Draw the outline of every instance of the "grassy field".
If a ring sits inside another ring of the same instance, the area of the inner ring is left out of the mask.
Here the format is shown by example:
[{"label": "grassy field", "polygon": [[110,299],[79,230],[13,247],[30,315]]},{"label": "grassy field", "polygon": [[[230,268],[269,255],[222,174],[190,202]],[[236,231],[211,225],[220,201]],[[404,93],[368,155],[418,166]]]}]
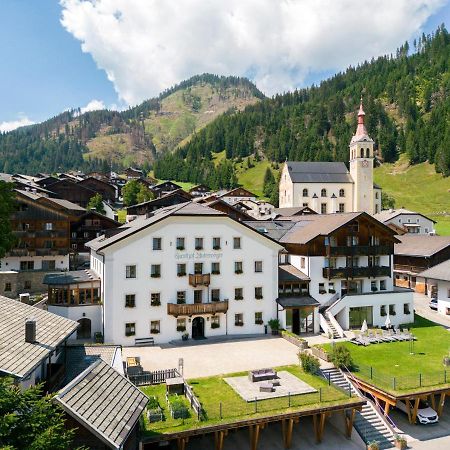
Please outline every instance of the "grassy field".
[{"label": "grassy field", "polygon": [[[295,411],[321,403],[328,405],[354,401],[354,398],[350,399],[347,394],[328,385],[327,381],[320,377],[304,373],[299,366],[294,366],[277,367],[278,371],[285,370],[290,372],[318,390],[318,393],[291,396],[289,401],[287,397],[257,401],[256,407],[254,402],[246,402],[219,376],[188,380],[206,413],[202,421],[198,421],[194,411],[191,411],[191,417],[187,419],[172,419],[168,410],[165,398],[165,385],[149,386],[142,389],[148,395],[157,397],[160,405],[163,409],[166,420],[162,422],[149,423],[145,417],[145,425],[148,435],[163,433],[171,433],[192,428],[253,418],[277,413]],[[231,374],[227,377],[247,375],[247,372]],[[220,414],[220,403],[222,407]]]},{"label": "grassy field", "polygon": [[[347,342],[342,344],[350,349],[356,368],[355,375],[394,393],[403,391],[416,390],[421,386],[450,385],[450,370],[447,370],[448,382],[444,374],[443,357],[449,355],[450,347],[450,333],[444,328],[417,315],[415,322],[411,328],[412,332],[417,339],[414,343],[413,354],[410,353],[411,349],[410,342],[397,342],[373,344],[367,347],[357,346]],[[327,346],[327,350],[331,351],[331,346]]]},{"label": "grassy field", "polygon": [[380,167],[376,168],[374,172],[374,181],[382,187],[384,191],[388,193],[394,197],[396,201],[396,207],[402,207],[423,213],[437,221],[436,229],[439,234],[450,235],[450,177],[445,178],[435,172],[434,166],[428,163],[421,163],[410,167],[404,154],[400,158],[395,164],[384,164]]}]

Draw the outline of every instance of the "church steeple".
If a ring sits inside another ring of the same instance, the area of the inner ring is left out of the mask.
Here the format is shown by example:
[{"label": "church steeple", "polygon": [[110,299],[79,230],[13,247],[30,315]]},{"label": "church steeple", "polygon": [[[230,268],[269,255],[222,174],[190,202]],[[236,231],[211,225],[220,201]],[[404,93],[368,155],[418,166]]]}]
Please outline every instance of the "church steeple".
[{"label": "church steeple", "polygon": [[354,136],[352,138],[351,143],[359,141],[371,141],[364,123],[365,117],[365,113],[363,107],[363,98],[361,95],[360,104],[360,105],[358,113],[358,122],[356,132]]}]

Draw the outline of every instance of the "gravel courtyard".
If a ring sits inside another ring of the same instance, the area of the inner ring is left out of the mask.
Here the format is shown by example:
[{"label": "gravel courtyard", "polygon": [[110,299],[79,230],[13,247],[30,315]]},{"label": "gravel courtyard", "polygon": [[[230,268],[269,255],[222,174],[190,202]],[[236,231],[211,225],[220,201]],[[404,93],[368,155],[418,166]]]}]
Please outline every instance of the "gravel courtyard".
[{"label": "gravel courtyard", "polygon": [[124,358],[131,356],[140,356],[143,369],[148,371],[178,367],[178,358],[184,358],[184,377],[189,378],[217,375],[263,368],[294,364],[298,363],[297,355],[298,351],[297,347],[282,338],[272,337],[233,340],[222,342],[212,342],[204,341],[200,344],[175,347],[176,346],[152,347],[123,347],[123,354]]}]

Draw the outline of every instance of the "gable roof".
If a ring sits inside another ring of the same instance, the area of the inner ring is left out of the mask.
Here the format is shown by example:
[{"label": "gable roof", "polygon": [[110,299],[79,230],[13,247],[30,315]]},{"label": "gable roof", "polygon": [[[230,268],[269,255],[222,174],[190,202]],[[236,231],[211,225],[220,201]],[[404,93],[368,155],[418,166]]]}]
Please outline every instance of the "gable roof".
[{"label": "gable roof", "polygon": [[309,162],[287,161],[286,163],[289,174],[293,183],[353,183],[353,180],[346,166],[343,162]]},{"label": "gable roof", "polygon": [[241,187],[237,187],[228,191],[220,191],[215,194],[219,197],[244,197],[242,196],[251,197],[257,197],[257,195],[250,191],[246,189]]},{"label": "gable roof", "polygon": [[430,257],[442,250],[450,246],[450,236],[441,236],[419,235],[406,235],[399,236],[400,242],[394,246],[394,255],[400,255]]},{"label": "gable roof", "polygon": [[[53,350],[73,333],[79,325],[78,323],[38,308],[4,297],[0,296],[0,371],[21,379],[28,375],[46,359]],[[25,321],[32,318],[36,320],[36,343],[25,343]]]},{"label": "gable roof", "polygon": [[385,222],[393,219],[400,215],[410,215],[412,214],[421,216],[433,222],[433,224],[437,222],[421,213],[413,211],[404,208],[400,208],[398,209],[393,209],[383,210],[379,213],[373,215],[376,219],[382,222]]},{"label": "gable roof", "polygon": [[54,399],[69,415],[82,424],[112,449],[120,449],[135,425],[148,402],[148,397],[140,390],[103,360],[98,359],[57,394]]},{"label": "gable roof", "polygon": [[428,269],[417,275],[421,277],[444,281],[450,281],[450,259],[447,260]]},{"label": "gable roof", "polygon": [[279,208],[275,208],[273,212],[278,216],[287,217],[296,216],[298,215],[317,214],[314,210],[307,206],[304,206],[300,207],[291,207]]}]

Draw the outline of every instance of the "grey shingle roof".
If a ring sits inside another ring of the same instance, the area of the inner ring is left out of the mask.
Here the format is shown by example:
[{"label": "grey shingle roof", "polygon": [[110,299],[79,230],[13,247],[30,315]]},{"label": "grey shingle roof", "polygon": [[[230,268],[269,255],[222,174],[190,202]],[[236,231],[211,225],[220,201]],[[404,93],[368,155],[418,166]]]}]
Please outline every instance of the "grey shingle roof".
[{"label": "grey shingle roof", "polygon": [[281,297],[277,298],[277,303],[284,308],[289,307],[313,306],[318,306],[321,304],[312,297],[308,295],[299,296]]},{"label": "grey shingle roof", "polygon": [[[34,370],[52,351],[75,331],[79,324],[76,322],[20,302],[0,296],[0,371],[18,378],[24,378]],[[36,343],[25,343],[25,321],[32,318],[36,320]]]},{"label": "grey shingle roof", "polygon": [[279,277],[279,281],[307,281],[311,279],[304,273],[291,264],[283,264],[279,266],[278,271]]},{"label": "grey shingle roof", "polygon": [[397,237],[401,242],[395,245],[394,250],[394,255],[422,256],[425,257],[429,257],[450,246],[450,236],[440,236],[418,235],[404,235]]},{"label": "grey shingle roof", "polygon": [[384,223],[395,218],[396,217],[400,215],[408,215],[412,214],[415,215],[419,215],[423,217],[433,221],[435,224],[436,222],[435,221],[426,216],[421,213],[409,210],[402,208],[398,208],[400,209],[394,209],[384,210],[377,214],[374,214],[373,217],[380,221]]},{"label": "grey shingle roof", "polygon": [[347,168],[343,162],[306,162],[288,161],[286,162],[289,172],[291,178],[294,183],[354,183]]},{"label": "grey shingle roof", "polygon": [[430,268],[419,274],[420,277],[429,278],[437,280],[446,281],[450,281],[450,259]]},{"label": "grey shingle roof", "polygon": [[148,403],[148,397],[128,380],[100,358],[98,359],[58,393],[54,399],[64,410],[76,420],[81,423],[112,449],[120,449]]},{"label": "grey shingle roof", "polygon": [[50,273],[46,274],[43,279],[43,284],[52,285],[68,285],[77,283],[81,283],[95,281],[100,281],[100,279],[90,268],[85,270],[71,271],[66,272]]}]

